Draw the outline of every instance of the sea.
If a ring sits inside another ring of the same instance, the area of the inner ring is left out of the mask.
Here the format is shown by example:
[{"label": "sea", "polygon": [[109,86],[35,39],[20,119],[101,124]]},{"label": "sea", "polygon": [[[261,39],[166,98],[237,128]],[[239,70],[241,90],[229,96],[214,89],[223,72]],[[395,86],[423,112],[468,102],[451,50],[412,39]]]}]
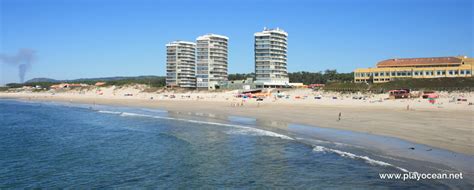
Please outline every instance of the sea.
[{"label": "sea", "polygon": [[199,189],[383,189],[470,189],[474,187],[470,181],[462,180],[394,180],[380,179],[379,173],[401,173],[413,170],[406,162],[398,160],[403,166],[378,159],[378,155],[359,147],[296,133],[298,127],[271,121],[263,121],[253,118],[213,115],[201,113],[172,112],[157,109],[49,102],[37,102],[17,100],[0,99],[0,189],[49,188],[71,188],[75,189],[110,188]]}]

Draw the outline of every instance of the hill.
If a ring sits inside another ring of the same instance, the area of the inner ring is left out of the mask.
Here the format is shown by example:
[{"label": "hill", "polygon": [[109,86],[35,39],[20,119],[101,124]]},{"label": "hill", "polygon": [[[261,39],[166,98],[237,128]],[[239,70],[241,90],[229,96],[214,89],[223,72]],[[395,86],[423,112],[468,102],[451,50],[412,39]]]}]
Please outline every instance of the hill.
[{"label": "hill", "polygon": [[108,77],[88,78],[83,78],[68,80],[59,80],[48,78],[34,78],[27,81],[25,83],[47,82],[58,82],[56,83],[65,82],[70,82],[70,83],[74,82],[93,81],[110,81],[125,80],[130,79],[135,80],[146,79],[150,79],[162,77],[163,76],[144,75],[146,76],[124,76]]},{"label": "hill", "polygon": [[53,82],[51,83],[55,82],[59,82],[59,81],[54,79],[48,78],[34,78],[32,79],[31,79],[25,82],[26,83],[30,83],[45,82]]},{"label": "hill", "polygon": [[36,78],[29,80],[24,83],[10,83],[5,86],[12,88],[16,88],[24,86],[41,86],[46,88],[52,85],[62,83],[83,83],[93,85],[97,82],[103,82],[103,81],[107,82],[105,86],[112,85],[117,85],[117,86],[129,84],[147,84],[153,87],[160,87],[165,86],[165,76],[147,76],[125,77],[119,76],[117,77],[113,77],[91,78],[85,78],[70,80],[58,80],[47,78]]}]

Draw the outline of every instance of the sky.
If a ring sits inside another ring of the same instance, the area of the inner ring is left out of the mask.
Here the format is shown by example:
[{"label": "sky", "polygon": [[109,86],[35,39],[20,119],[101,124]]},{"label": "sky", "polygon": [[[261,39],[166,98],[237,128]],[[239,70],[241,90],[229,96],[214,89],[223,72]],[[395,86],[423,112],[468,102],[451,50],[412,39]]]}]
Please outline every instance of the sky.
[{"label": "sky", "polygon": [[[70,79],[94,77],[153,75],[165,76],[166,54],[166,43],[176,40],[194,41],[198,36],[211,33],[229,36],[229,54],[228,67],[229,73],[253,73],[254,66],[253,45],[255,32],[262,31],[264,27],[273,28],[278,27],[288,32],[288,72],[305,71],[315,72],[333,68],[340,72],[350,72],[357,68],[374,66],[379,61],[391,58],[452,56],[465,55],[473,58],[473,14],[474,6],[472,0],[267,0],[153,0],[0,0],[0,53],[7,55],[15,55],[22,47],[36,51],[36,58],[26,74],[26,79],[41,77],[60,79]],[[1,64],[0,85],[19,81],[18,68],[7,64]]]}]

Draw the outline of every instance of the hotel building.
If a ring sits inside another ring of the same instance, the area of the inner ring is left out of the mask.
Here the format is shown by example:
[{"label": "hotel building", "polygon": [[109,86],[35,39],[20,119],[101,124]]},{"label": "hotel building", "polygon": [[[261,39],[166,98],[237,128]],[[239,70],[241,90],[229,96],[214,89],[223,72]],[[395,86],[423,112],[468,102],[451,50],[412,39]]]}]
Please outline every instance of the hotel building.
[{"label": "hotel building", "polygon": [[228,37],[220,35],[212,34],[208,34],[199,37],[196,39],[197,43],[196,75],[197,88],[204,88],[209,90],[213,90],[219,82],[227,81],[228,77]]},{"label": "hotel building", "polygon": [[166,46],[167,50],[167,65],[166,69],[167,73],[166,78],[166,85],[169,87],[196,88],[196,79],[195,75],[196,71],[196,57],[195,59],[196,44],[192,42],[180,41],[169,42]]},{"label": "hotel building", "polygon": [[369,82],[378,83],[387,82],[401,78],[431,78],[454,77],[472,77],[474,61],[474,58],[468,58],[465,56],[460,56],[458,57],[444,57],[422,58],[398,58],[385,60],[377,63],[376,68],[366,68],[356,69],[354,72],[354,78],[355,82]]},{"label": "hotel building", "polygon": [[287,86],[289,82],[287,71],[287,38],[288,34],[284,31],[278,28],[274,29],[265,29],[261,32],[254,33],[255,39],[255,68],[256,82],[257,88],[271,88]]}]

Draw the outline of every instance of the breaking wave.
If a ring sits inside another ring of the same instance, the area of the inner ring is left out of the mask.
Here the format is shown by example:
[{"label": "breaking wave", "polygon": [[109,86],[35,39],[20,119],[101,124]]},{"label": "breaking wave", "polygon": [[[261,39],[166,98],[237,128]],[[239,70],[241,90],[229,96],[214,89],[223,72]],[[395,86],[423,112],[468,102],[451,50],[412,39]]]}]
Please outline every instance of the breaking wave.
[{"label": "breaking wave", "polygon": [[[204,121],[193,120],[187,119],[158,116],[143,114],[134,113],[126,112],[121,112],[100,110],[99,113],[114,114],[119,115],[125,117],[143,117],[161,119],[169,120],[180,121],[191,123],[203,124],[230,127],[234,128],[234,130],[228,131],[225,133],[230,134],[245,135],[264,136],[275,137],[290,140],[295,140],[291,137],[270,131],[240,125],[220,123]],[[387,167],[393,167],[400,170],[404,172],[409,172],[405,169],[379,160],[375,160],[367,156],[363,156],[357,155],[352,153],[317,145],[313,147],[313,151],[318,152],[324,153],[328,152],[333,153],[346,158],[363,160],[365,162],[371,165],[375,165]]]},{"label": "breaking wave", "polygon": [[144,117],[162,119],[180,121],[191,123],[203,124],[212,125],[223,126],[236,128],[239,130],[235,130],[228,133],[229,134],[242,134],[249,135],[262,136],[266,136],[275,137],[288,140],[294,140],[294,139],[288,136],[273,132],[265,130],[240,125],[230,124],[211,122],[194,120],[178,118],[167,117],[150,115],[144,114],[140,114],[127,112],[123,112],[105,111],[101,110],[100,113],[117,114],[122,116],[137,117]]},{"label": "breaking wave", "polygon": [[117,114],[117,115],[122,113],[123,112],[109,111],[104,110],[100,110],[97,112],[101,113],[116,114]]},{"label": "breaking wave", "polygon": [[374,165],[390,167],[393,167],[400,170],[404,172],[409,172],[409,171],[403,168],[396,166],[393,165],[389,163],[377,160],[372,159],[367,156],[362,156],[351,153],[338,150],[325,147],[321,146],[315,146],[313,149],[313,151],[318,152],[323,152],[321,153],[329,152],[337,154],[343,157],[354,159],[359,159],[364,161],[369,164]]}]

